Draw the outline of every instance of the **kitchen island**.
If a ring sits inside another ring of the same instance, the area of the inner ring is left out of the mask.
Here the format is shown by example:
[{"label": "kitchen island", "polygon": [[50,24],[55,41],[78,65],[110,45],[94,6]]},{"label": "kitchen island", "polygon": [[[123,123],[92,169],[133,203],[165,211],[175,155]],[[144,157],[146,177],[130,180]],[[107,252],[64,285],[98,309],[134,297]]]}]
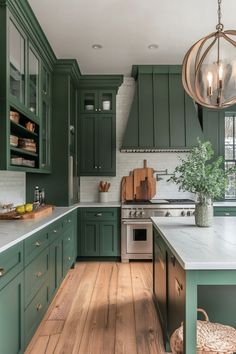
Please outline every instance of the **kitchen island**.
[{"label": "kitchen island", "polygon": [[[153,256],[154,262],[154,292],[165,338],[167,343],[169,337],[182,321],[184,322],[184,354],[196,354],[196,327],[198,300],[199,288],[206,286],[236,286],[236,218],[216,217],[215,216],[213,226],[209,228],[200,228],[195,226],[194,218],[165,218],[160,217],[156,218],[152,218],[154,229]],[[236,318],[236,303],[230,308],[231,316]],[[227,308],[227,303],[224,308],[214,310],[224,312]]]}]

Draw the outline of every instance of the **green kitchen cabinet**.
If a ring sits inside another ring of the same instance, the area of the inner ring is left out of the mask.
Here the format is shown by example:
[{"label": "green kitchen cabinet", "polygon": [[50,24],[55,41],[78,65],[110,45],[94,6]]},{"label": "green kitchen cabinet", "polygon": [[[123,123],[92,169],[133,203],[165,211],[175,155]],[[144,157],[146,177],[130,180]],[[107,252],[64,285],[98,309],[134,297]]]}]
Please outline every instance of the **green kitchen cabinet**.
[{"label": "green kitchen cabinet", "polygon": [[181,74],[181,66],[171,65],[138,65],[140,66],[133,66],[132,76],[136,79],[136,87],[134,96],[122,145],[122,150],[148,150],[152,151],[176,149],[188,149],[197,144],[197,138],[203,139],[203,131],[198,116],[198,109],[191,98],[186,93],[182,85]]},{"label": "green kitchen cabinet", "polygon": [[80,175],[83,176],[92,175],[115,176],[116,172],[116,124],[114,115],[104,114],[98,115],[87,114],[80,117]]},{"label": "green kitchen cabinet", "polygon": [[54,294],[58,288],[63,278],[63,241],[62,236],[59,235],[55,241],[50,245],[49,252],[49,270],[48,287],[48,291],[49,301],[51,300]]},{"label": "green kitchen cabinet", "polygon": [[222,207],[214,206],[214,216],[236,216],[236,207],[226,206]]},{"label": "green kitchen cabinet", "polygon": [[51,73],[45,64],[42,64],[41,75],[41,101],[42,99],[41,105],[42,109],[41,114],[41,144],[40,165],[41,169],[50,173],[51,169],[51,77]]},{"label": "green kitchen cabinet", "polygon": [[3,288],[0,291],[0,314],[1,312],[0,321],[0,353],[9,354],[20,354],[24,352],[24,291],[23,272],[21,272]]},{"label": "green kitchen cabinet", "polygon": [[123,79],[121,75],[83,75],[79,83],[80,110],[79,119],[78,140],[79,142],[78,147],[79,163],[78,170],[80,176],[116,176],[116,93]]},{"label": "green kitchen cabinet", "polygon": [[93,113],[97,112],[106,113],[115,113],[116,109],[116,90],[104,89],[97,89],[93,90],[81,90],[80,93],[80,103],[81,101],[80,107],[81,113]]},{"label": "green kitchen cabinet", "polygon": [[[2,60],[0,70],[1,83],[0,86],[0,115],[5,118],[0,120],[0,129],[1,133],[0,146],[1,155],[0,158],[0,168],[3,170],[10,170],[36,173],[41,172],[46,173],[50,172],[50,162],[48,156],[45,159],[45,140],[47,140],[47,145],[46,149],[49,150],[50,140],[48,137],[50,133],[49,127],[48,118],[50,114],[50,101],[46,107],[42,95],[42,89],[43,81],[41,77],[44,65],[47,67],[50,75],[55,58],[55,56],[34,15],[27,1],[16,2],[8,0],[0,2],[0,47]],[[18,114],[19,120],[12,120],[12,112]],[[30,139],[31,146],[24,146],[30,142],[24,139]]]},{"label": "green kitchen cabinet", "polygon": [[88,257],[120,257],[120,233],[119,216],[120,210],[117,208],[81,208],[81,209],[78,215],[78,223],[79,227],[78,238],[78,254],[79,258]]},{"label": "green kitchen cabinet", "polygon": [[[51,98],[52,110],[52,119],[51,123],[46,121],[46,124],[50,125],[52,134],[50,138],[51,146],[51,154],[47,155],[47,149],[43,155],[51,157],[52,155],[53,159],[50,174],[39,175],[33,174],[27,175],[27,201],[31,199],[35,184],[44,187],[46,196],[47,203],[54,204],[59,206],[72,205],[78,201],[79,184],[77,162],[78,158],[77,153],[77,135],[78,101],[78,83],[81,74],[76,60],[65,60],[61,59],[56,61],[54,68],[52,79],[52,94]],[[46,148],[47,140],[45,136],[45,145],[41,148]],[[47,101],[48,100],[44,99],[46,105],[45,110],[48,108]],[[45,161],[45,167],[48,165]]]}]

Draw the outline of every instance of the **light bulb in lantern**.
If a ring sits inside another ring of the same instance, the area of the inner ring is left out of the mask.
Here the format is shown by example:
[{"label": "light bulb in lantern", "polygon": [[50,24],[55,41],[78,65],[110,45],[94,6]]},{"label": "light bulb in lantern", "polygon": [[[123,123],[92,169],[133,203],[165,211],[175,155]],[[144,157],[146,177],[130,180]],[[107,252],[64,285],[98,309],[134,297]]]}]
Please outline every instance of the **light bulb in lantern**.
[{"label": "light bulb in lantern", "polygon": [[219,89],[222,89],[222,85],[223,73],[223,68],[222,64],[220,64],[219,69]]},{"label": "light bulb in lantern", "polygon": [[213,74],[210,72],[208,72],[207,77],[208,85],[207,90],[207,94],[208,96],[212,96],[212,90]]}]

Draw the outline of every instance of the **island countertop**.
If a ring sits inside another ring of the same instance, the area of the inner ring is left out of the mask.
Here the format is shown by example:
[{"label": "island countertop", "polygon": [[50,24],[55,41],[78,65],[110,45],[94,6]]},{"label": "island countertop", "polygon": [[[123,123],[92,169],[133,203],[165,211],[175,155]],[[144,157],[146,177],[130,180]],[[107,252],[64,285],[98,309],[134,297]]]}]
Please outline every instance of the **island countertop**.
[{"label": "island countertop", "polygon": [[24,220],[0,220],[0,253],[9,248],[40,230],[77,208],[79,206],[75,204],[74,206],[68,207],[55,207],[50,215],[36,219]]},{"label": "island countertop", "polygon": [[195,226],[195,221],[193,217],[168,217],[153,217],[152,220],[154,226],[180,263],[183,268],[187,270],[236,270],[236,218],[232,217],[214,217],[212,227],[204,228]]}]

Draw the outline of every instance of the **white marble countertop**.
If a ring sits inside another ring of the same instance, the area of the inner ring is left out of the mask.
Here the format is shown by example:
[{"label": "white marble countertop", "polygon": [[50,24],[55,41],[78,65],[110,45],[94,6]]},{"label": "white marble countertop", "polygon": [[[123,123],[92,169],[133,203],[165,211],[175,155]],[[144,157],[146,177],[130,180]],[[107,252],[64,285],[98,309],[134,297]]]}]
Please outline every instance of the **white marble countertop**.
[{"label": "white marble countertop", "polygon": [[49,225],[53,222],[67,214],[78,207],[78,203],[70,207],[55,207],[53,211],[50,215],[40,218],[33,220],[0,220],[0,253],[9,248],[40,230]]},{"label": "white marble countertop", "polygon": [[153,224],[157,229],[166,243],[180,263],[183,268],[187,270],[236,270],[236,218],[232,217],[214,217],[213,226],[208,228],[203,228],[195,226],[195,222],[193,217],[180,218],[174,217],[167,218],[165,217],[153,217],[152,220]]},{"label": "white marble countertop", "polygon": [[224,201],[214,202],[213,206],[214,205],[216,207],[236,207],[236,201],[232,201],[228,200],[230,201]]}]

